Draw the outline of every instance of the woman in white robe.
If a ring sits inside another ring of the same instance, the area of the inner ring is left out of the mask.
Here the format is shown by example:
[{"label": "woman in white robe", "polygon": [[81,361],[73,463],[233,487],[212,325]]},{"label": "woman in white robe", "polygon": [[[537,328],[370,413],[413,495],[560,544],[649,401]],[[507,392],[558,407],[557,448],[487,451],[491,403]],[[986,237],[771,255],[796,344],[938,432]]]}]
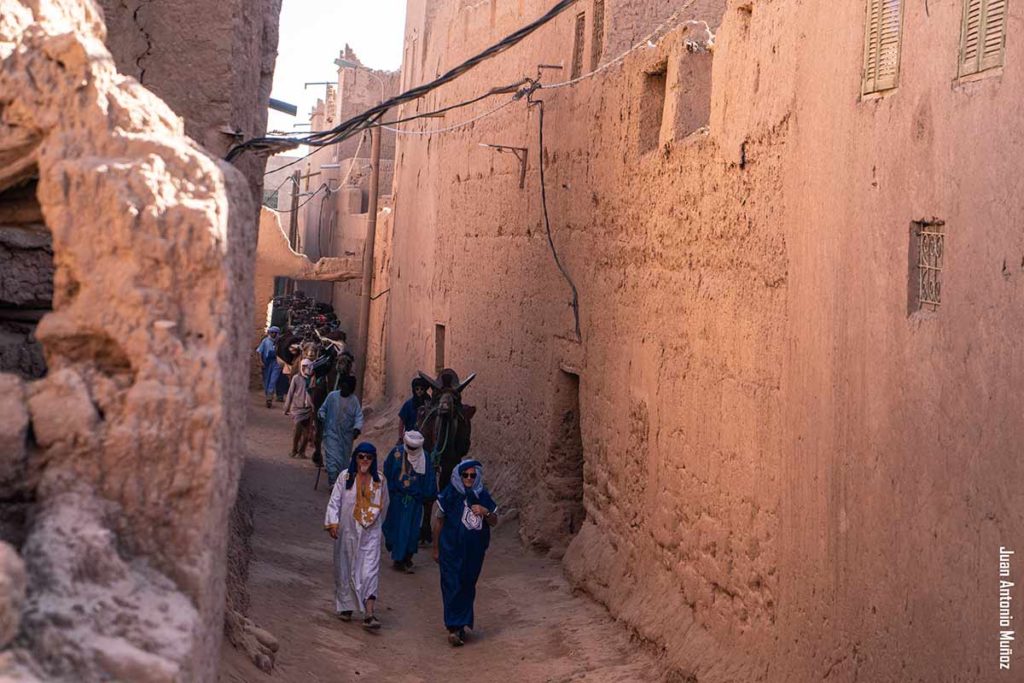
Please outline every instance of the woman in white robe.
[{"label": "woman in white robe", "polygon": [[335,601],[337,614],[344,621],[351,621],[353,611],[358,610],[364,614],[363,627],[369,630],[377,630],[382,625],[373,612],[378,590],[383,525],[389,503],[387,483],[378,468],[376,447],[364,441],[355,448],[348,468],[335,482],[325,516],[325,528],[334,540]]}]

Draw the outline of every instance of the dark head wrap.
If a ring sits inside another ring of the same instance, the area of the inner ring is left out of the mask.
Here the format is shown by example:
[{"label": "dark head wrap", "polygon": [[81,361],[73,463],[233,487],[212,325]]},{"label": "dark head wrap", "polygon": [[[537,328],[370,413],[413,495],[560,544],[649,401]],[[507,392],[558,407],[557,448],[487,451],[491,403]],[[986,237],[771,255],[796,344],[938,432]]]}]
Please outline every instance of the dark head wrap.
[{"label": "dark head wrap", "polygon": [[357,445],[352,454],[348,469],[348,475],[346,479],[346,489],[350,489],[355,481],[358,470],[357,457],[359,453],[370,453],[373,457],[369,472],[374,482],[380,482],[380,476],[378,470],[378,464],[377,449],[372,443],[364,441]]}]

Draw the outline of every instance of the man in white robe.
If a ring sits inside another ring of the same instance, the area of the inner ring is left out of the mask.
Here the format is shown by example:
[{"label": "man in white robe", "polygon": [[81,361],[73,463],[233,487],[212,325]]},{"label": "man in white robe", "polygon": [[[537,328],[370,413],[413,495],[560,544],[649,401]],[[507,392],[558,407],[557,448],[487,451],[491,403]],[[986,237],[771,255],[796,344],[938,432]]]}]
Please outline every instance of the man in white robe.
[{"label": "man in white robe", "polygon": [[335,482],[325,516],[325,528],[334,539],[335,605],[339,618],[350,622],[353,611],[358,610],[364,614],[363,627],[369,630],[380,629],[380,622],[373,612],[378,592],[383,523],[386,517],[389,500],[387,483],[378,468],[376,448],[368,442],[362,442],[356,447],[348,468]]}]

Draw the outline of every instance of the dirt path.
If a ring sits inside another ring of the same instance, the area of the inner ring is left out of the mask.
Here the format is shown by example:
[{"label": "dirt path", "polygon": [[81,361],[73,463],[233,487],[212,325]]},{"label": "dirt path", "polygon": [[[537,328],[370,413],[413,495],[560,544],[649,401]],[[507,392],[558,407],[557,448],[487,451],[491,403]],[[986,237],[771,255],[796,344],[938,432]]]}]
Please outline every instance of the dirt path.
[{"label": "dirt path", "polygon": [[[280,645],[275,671],[268,677],[226,645],[221,681],[260,681],[329,682],[367,680],[390,681],[660,681],[665,677],[659,664],[594,602],[571,594],[558,563],[524,553],[517,541],[514,522],[497,528],[478,588],[476,608],[477,628],[464,648],[454,649],[447,644],[442,622],[438,570],[425,550],[417,554],[415,575],[396,574],[384,557],[378,613],[384,625],[379,634],[368,634],[356,623],[343,623],[334,617],[330,539],[321,527],[328,495],[325,476],[317,492],[312,489],[316,471],[309,462],[288,459],[291,423],[278,406],[268,411],[253,394],[250,403],[247,443],[249,450],[242,486],[256,495],[254,557],[250,568],[251,618],[278,637]],[[385,454],[394,438],[391,419],[385,428],[367,434]],[[375,415],[367,420],[369,426],[384,421]]]}]

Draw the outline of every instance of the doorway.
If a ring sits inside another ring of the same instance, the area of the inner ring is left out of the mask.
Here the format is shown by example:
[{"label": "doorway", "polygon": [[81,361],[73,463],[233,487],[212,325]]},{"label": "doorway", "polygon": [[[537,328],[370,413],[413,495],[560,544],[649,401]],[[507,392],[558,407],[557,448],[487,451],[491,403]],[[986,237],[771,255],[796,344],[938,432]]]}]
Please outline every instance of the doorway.
[{"label": "doorway", "polygon": [[553,505],[552,524],[549,528],[553,547],[565,547],[580,529],[585,518],[585,511],[583,503],[584,479],[584,454],[580,424],[579,375],[560,369],[555,379],[551,436],[549,450],[545,468],[546,474],[545,479]]}]

